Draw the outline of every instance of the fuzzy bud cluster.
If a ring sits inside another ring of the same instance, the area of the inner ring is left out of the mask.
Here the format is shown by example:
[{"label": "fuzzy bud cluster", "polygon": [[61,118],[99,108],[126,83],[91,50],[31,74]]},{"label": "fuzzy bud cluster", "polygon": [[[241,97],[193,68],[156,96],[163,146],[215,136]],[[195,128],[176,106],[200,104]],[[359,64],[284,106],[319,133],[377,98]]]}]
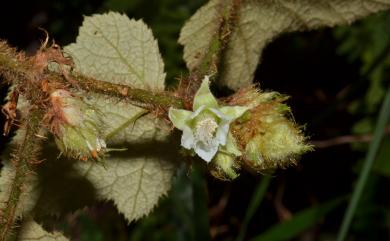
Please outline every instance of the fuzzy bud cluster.
[{"label": "fuzzy bud cluster", "polygon": [[289,107],[283,103],[288,98],[276,92],[260,92],[256,89],[252,87],[243,90],[235,94],[230,100],[230,104],[238,104],[250,106],[251,108],[246,114],[246,118],[239,122],[235,122],[232,126],[232,132],[238,142],[243,153],[242,159],[244,166],[252,170],[261,172],[291,165],[296,163],[296,159],[302,154],[312,149],[312,147],[306,143],[306,139],[300,128],[294,121]]},{"label": "fuzzy bud cluster", "polygon": [[194,152],[202,159],[207,162],[212,174],[219,179],[230,180],[238,176],[237,172],[241,167],[260,172],[288,166],[295,163],[297,157],[305,152],[311,150],[311,146],[305,143],[305,138],[300,129],[292,119],[289,107],[283,103],[287,98],[275,92],[261,92],[252,87],[240,91],[228,99],[224,104],[220,105],[210,91],[208,77],[206,76],[201,86],[194,97],[193,111],[170,108],[169,117],[175,127],[183,131],[181,145],[185,148]]}]

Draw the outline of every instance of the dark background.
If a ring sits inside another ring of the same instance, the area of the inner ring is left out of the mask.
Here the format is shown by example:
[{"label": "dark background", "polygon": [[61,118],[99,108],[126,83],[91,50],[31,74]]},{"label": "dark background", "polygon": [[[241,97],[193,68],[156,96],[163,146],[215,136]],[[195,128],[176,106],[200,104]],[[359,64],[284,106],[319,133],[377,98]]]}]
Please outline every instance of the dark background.
[{"label": "dark background", "polygon": [[[265,196],[248,227],[246,241],[287,220],[298,225],[304,221],[294,219],[296,213],[327,201],[348,195],[352,192],[359,171],[367,150],[367,143],[358,142],[358,136],[372,133],[382,99],[390,78],[390,12],[384,12],[357,22],[351,26],[285,35],[277,39],[265,49],[261,63],[254,77],[263,90],[274,90],[291,96],[289,102],[297,122],[305,125],[305,131],[314,144],[319,145],[314,152],[304,155],[297,166],[282,170],[273,175]],[[197,217],[202,213],[194,213],[194,205],[198,201],[207,203],[210,222],[210,230],[213,240],[234,240],[240,230],[252,196],[262,177],[243,172],[239,178],[232,182],[223,182],[207,176],[207,197],[194,195],[193,184],[187,171],[181,168],[176,177],[174,186],[168,197],[163,199],[158,207],[150,216],[135,223],[127,224],[123,217],[118,214],[111,203],[99,203],[92,207],[65,217],[58,217],[56,221],[65,233],[74,240],[196,240],[198,227],[204,225],[204,219]],[[142,1],[100,0],[83,1],[79,0],[57,1],[7,1],[7,6],[3,5],[0,17],[0,39],[6,40],[11,45],[32,55],[46,36],[37,27],[45,28],[58,45],[65,46],[75,40],[84,15],[114,10],[126,13],[130,18],[143,19],[151,28],[158,41],[165,63],[169,81],[186,72],[182,57],[182,47],[176,43],[181,26],[205,1],[161,0]],[[350,240],[390,240],[389,178],[390,174],[390,141],[387,135],[376,160],[374,170],[367,185],[350,232]],[[347,203],[346,201],[322,217],[315,220],[302,232],[283,240],[335,240]],[[347,144],[337,144],[337,137],[350,137]],[[4,148],[7,138],[1,137],[0,149]],[[2,100],[7,90],[7,86],[1,86]],[[1,127],[5,119],[1,116]],[[317,141],[329,140],[325,143]]]}]

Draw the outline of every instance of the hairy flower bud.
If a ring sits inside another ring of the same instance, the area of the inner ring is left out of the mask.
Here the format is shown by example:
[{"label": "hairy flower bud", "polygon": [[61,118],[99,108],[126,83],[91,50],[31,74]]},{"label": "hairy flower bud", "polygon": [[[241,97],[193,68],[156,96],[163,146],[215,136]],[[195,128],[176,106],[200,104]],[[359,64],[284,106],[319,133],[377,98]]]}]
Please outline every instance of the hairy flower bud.
[{"label": "hairy flower bud", "polygon": [[219,179],[226,180],[233,180],[240,175],[236,172],[240,167],[237,162],[237,158],[242,155],[242,154],[238,148],[237,144],[234,138],[231,133],[229,133],[226,145],[221,147],[216,155],[212,161],[211,170],[211,174],[215,177]]},{"label": "hairy flower bud", "polygon": [[82,160],[90,160],[88,159],[100,160],[106,151],[106,144],[100,131],[102,124],[99,112],[87,104],[80,98],[75,96],[67,90],[60,89],[53,91],[50,95],[50,99],[52,107],[52,111],[48,117],[50,120],[50,128],[55,137],[55,141],[60,150],[66,155],[70,157]]},{"label": "hairy flower bud", "polygon": [[287,98],[275,92],[264,93],[260,92],[253,88],[250,88],[239,92],[230,99],[231,104],[240,104],[252,107],[247,113],[248,117],[243,121],[233,123],[232,128],[232,132],[237,139],[242,150],[243,154],[242,158],[246,167],[259,171],[281,167],[285,167],[295,163],[297,157],[313,148],[309,145],[305,143],[306,139],[300,129],[290,116],[291,116],[290,108],[286,105],[282,103]]}]

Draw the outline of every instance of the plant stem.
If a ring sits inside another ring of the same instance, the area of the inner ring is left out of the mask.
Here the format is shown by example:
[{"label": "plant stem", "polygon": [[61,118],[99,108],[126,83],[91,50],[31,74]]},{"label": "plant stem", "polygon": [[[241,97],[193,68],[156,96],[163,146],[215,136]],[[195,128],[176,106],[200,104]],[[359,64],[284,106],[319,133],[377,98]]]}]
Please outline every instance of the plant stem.
[{"label": "plant stem", "polygon": [[183,104],[182,100],[172,95],[165,93],[159,93],[146,90],[142,89],[138,89],[132,88],[126,85],[120,84],[116,84],[104,81],[97,80],[80,75],[75,75],[71,77],[77,79],[77,84],[84,90],[103,94],[120,98],[131,101],[135,105],[145,108],[149,107],[153,110],[157,106],[166,108],[168,107],[183,108]]},{"label": "plant stem", "polygon": [[[61,83],[67,85],[71,84],[84,90],[103,94],[114,97],[120,98],[121,100],[128,101],[137,106],[151,110],[155,110],[158,106],[166,109],[170,107],[183,108],[183,102],[180,98],[176,97],[172,94],[165,92],[157,92],[141,89],[136,89],[126,85],[120,84],[116,84],[104,81],[97,80],[80,74],[69,74],[52,71],[45,69],[44,78],[39,79],[45,79],[50,83]],[[0,42],[0,76],[9,84],[18,84],[22,86],[29,82],[39,66],[35,66],[34,58],[17,57],[22,55],[17,53],[4,42]],[[23,94],[30,94],[28,93],[20,93]]]},{"label": "plant stem", "polygon": [[195,83],[191,83],[192,87],[190,89],[197,90],[201,84],[201,81],[205,75],[211,76],[218,82],[218,77],[221,73],[220,68],[222,67],[224,58],[224,53],[228,44],[230,40],[231,34],[237,23],[237,16],[242,0],[232,0],[230,1],[221,1],[219,8],[220,8],[221,16],[219,20],[219,25],[218,29],[214,34],[211,39],[207,50],[204,56],[197,66],[191,70],[191,74],[196,75],[195,79]]},{"label": "plant stem", "polygon": [[19,201],[24,189],[26,178],[33,173],[33,162],[37,160],[37,155],[40,148],[40,138],[36,136],[40,130],[40,126],[43,115],[40,110],[32,110],[27,117],[26,122],[25,133],[23,138],[16,148],[12,156],[12,160],[15,170],[15,175],[10,186],[9,195],[4,207],[1,211],[0,226],[0,241],[5,241],[11,235],[16,219],[16,211],[18,207]]},{"label": "plant stem", "polygon": [[374,135],[374,139],[370,144],[366,158],[362,169],[355,188],[351,199],[346,212],[340,229],[338,235],[337,241],[344,241],[346,237],[352,220],[356,210],[358,204],[371,170],[378,150],[380,146],[381,141],[384,135],[384,131],[390,117],[390,86],[389,86],[381,108],[375,130]]}]

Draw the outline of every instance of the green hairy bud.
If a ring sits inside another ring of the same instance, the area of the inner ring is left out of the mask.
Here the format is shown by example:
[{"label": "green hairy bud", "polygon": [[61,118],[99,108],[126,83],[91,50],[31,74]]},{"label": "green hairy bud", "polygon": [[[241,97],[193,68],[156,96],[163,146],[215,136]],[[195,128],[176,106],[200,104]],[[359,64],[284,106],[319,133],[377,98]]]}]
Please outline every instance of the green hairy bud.
[{"label": "green hairy bud", "polygon": [[104,155],[107,149],[105,141],[102,137],[100,130],[102,124],[99,112],[87,104],[80,98],[75,96],[66,90],[60,89],[52,92],[50,96],[53,112],[51,119],[51,129],[55,136],[55,141],[61,152],[67,156],[83,160],[100,160]]},{"label": "green hairy bud", "polygon": [[302,154],[312,149],[312,147],[306,143],[306,138],[303,134],[300,128],[292,119],[289,107],[282,103],[288,98],[275,92],[262,93],[252,87],[239,92],[230,99],[231,104],[238,104],[250,106],[251,108],[247,113],[247,118],[243,121],[234,123],[232,128],[234,136],[238,139],[243,152],[242,158],[245,166],[258,171],[262,171],[275,168],[288,166],[296,163],[296,159]]},{"label": "green hairy bud", "polygon": [[236,141],[230,132],[229,134],[226,145],[221,147],[219,151],[212,161],[211,174],[215,177],[219,179],[226,180],[230,180],[235,179],[238,175],[237,170],[239,169],[239,165],[237,161],[237,158],[242,155],[242,154],[238,148]]}]

